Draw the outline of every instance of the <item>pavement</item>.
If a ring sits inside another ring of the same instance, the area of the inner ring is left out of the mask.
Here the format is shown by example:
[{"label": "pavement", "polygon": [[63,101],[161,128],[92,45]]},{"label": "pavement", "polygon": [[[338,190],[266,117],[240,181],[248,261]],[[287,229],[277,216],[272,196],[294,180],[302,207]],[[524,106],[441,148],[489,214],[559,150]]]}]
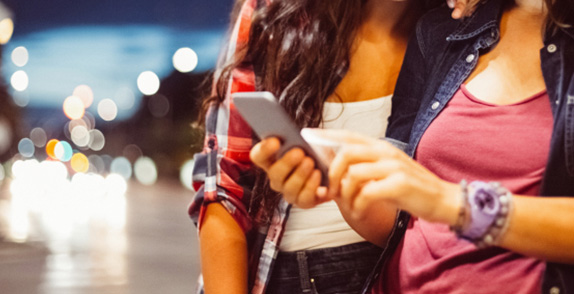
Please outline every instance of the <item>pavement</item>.
[{"label": "pavement", "polygon": [[151,186],[145,186],[134,181],[128,183],[127,192],[104,205],[99,202],[60,201],[54,198],[37,205],[30,203],[24,205],[11,195],[8,182],[3,183],[0,193],[0,294],[49,294],[108,293],[113,294],[136,293],[141,294],[154,293],[194,293],[200,269],[198,243],[195,227],[187,215],[187,207],[194,195],[177,181],[163,180]]}]

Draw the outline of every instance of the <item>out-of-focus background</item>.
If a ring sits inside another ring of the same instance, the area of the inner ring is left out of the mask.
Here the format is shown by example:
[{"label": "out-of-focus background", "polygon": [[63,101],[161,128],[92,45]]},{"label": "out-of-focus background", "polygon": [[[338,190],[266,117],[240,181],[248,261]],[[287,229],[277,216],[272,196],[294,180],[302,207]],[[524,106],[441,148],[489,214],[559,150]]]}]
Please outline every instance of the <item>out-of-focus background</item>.
[{"label": "out-of-focus background", "polygon": [[194,123],[200,109],[201,99],[209,89],[209,77],[224,41],[233,0],[0,0],[0,293],[193,293],[200,270],[195,226],[187,216],[187,207],[193,196],[191,173],[193,154],[201,149],[202,132]]}]

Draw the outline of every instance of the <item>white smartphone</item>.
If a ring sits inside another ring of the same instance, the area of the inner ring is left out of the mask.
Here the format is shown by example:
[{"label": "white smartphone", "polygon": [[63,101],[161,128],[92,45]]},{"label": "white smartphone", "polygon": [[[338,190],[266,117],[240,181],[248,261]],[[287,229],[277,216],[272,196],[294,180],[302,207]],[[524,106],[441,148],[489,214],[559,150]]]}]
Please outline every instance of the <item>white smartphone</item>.
[{"label": "white smartphone", "polygon": [[327,186],[328,182],[328,168],[326,164],[301,135],[301,130],[291,119],[272,93],[268,92],[240,92],[232,94],[234,105],[245,120],[260,138],[277,137],[281,140],[282,145],[277,156],[281,156],[293,147],[299,147],[309,156],[315,161],[315,165],[321,172],[322,176],[321,185]]}]

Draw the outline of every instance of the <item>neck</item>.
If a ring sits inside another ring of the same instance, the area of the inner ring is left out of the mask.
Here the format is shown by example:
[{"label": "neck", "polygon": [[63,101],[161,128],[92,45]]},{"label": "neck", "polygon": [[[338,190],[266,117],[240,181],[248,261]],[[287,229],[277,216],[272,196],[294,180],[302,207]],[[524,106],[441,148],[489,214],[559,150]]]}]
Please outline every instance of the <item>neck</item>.
[{"label": "neck", "polygon": [[420,9],[413,0],[398,1],[392,0],[371,0],[366,3],[364,10],[363,23],[361,33],[364,38],[376,40],[382,38],[387,38],[389,34],[401,36],[402,35],[407,36],[416,22],[418,18],[422,13]]},{"label": "neck", "polygon": [[547,9],[543,0],[515,0],[515,7],[520,10],[533,16],[536,16],[543,17],[546,15]]}]

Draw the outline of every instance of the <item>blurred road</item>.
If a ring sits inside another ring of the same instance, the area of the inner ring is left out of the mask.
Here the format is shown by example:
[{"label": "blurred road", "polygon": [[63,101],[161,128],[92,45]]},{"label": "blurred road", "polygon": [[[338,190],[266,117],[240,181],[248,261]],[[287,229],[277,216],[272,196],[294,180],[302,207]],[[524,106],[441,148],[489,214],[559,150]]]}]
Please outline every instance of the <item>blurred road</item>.
[{"label": "blurred road", "polygon": [[58,210],[46,203],[24,211],[23,219],[20,206],[9,195],[9,185],[4,183],[0,196],[0,294],[28,294],[32,293],[51,294],[102,293],[110,294],[137,293],[193,293],[199,272],[198,246],[195,228],[185,212],[193,194],[178,182],[161,181],[152,186],[144,186],[134,181],[129,181],[126,194],[117,197],[105,207],[98,202],[89,202],[90,209],[73,201],[63,205],[57,200],[49,201],[57,204]]}]

